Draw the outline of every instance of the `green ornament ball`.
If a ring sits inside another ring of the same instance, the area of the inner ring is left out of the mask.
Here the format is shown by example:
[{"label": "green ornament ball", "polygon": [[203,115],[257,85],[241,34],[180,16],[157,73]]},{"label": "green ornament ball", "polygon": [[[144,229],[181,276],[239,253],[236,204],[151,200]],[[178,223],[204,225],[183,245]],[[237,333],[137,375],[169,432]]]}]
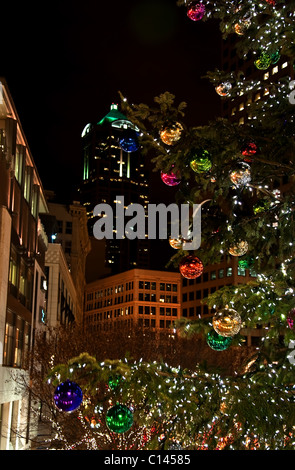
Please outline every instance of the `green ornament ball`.
[{"label": "green ornament ball", "polygon": [[210,348],[216,351],[223,351],[225,350],[231,345],[232,339],[231,337],[227,337],[219,335],[214,329],[207,334],[207,338],[206,339],[208,344]]},{"label": "green ornament ball", "polygon": [[262,201],[258,201],[253,207],[253,211],[255,215],[265,212],[265,211],[269,210],[270,206],[270,202],[266,200],[260,200]]},{"label": "green ornament ball", "polygon": [[108,384],[111,390],[115,390],[119,385],[121,380],[121,375],[117,374],[114,376],[110,376],[109,379]]},{"label": "green ornament ball", "polygon": [[272,64],[275,64],[280,60],[281,56],[279,52],[277,51],[275,52],[272,54],[271,53],[271,58]]},{"label": "green ornament ball", "polygon": [[204,150],[200,152],[196,152],[192,157],[190,161],[190,166],[194,172],[199,173],[205,172],[209,171],[212,167],[212,163],[209,155],[209,151]]},{"label": "green ornament ball", "polygon": [[257,69],[261,70],[265,70],[271,65],[272,61],[272,56],[265,52],[263,52],[258,58],[254,63]]},{"label": "green ornament ball", "polygon": [[133,415],[131,411],[127,406],[121,404],[117,404],[112,407],[107,411],[106,416],[106,423],[110,431],[117,433],[123,433],[129,430],[133,423]]},{"label": "green ornament ball", "polygon": [[249,269],[253,266],[254,262],[254,259],[252,257],[248,256],[242,259],[238,260],[238,266],[241,268],[245,269]]}]

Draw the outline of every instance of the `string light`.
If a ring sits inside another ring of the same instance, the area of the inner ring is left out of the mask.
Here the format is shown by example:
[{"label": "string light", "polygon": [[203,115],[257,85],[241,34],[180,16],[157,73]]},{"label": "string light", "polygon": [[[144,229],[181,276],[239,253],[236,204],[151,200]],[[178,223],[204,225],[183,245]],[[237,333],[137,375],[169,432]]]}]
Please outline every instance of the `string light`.
[{"label": "string light", "polygon": [[[206,374],[200,368],[185,375],[181,368],[172,368],[165,364],[146,364],[142,361],[130,363],[125,359],[124,364],[128,370],[120,391],[126,405],[134,410],[144,424],[132,428],[129,435],[116,442],[119,448],[133,448],[135,441],[139,448],[144,448],[155,436],[159,443],[171,435],[183,448],[206,449],[240,448],[242,442],[245,449],[282,449],[286,444],[294,446],[294,429],[287,428],[289,403],[295,391],[278,382],[278,374],[287,369],[288,363],[279,366],[277,362],[270,360],[268,364],[251,361],[245,367],[244,375],[225,379],[217,374]],[[256,325],[263,326],[262,349],[276,335],[280,335],[286,325],[287,306],[291,301],[288,296],[293,297],[293,277],[288,271],[293,260],[294,248],[293,241],[281,241],[288,227],[289,220],[294,215],[294,201],[284,205],[284,196],[273,195],[270,205],[274,217],[263,226],[264,231],[260,241],[267,246],[269,229],[275,232],[281,256],[279,268],[270,276],[260,272],[250,285],[235,286],[234,291],[216,292],[215,301],[224,302],[226,297],[230,306],[237,309],[244,324],[251,327]],[[247,6],[251,14],[251,28],[261,13],[271,15],[262,32],[254,38],[246,38],[257,58],[260,51],[279,51],[285,43],[286,37],[282,32],[294,22],[294,14],[285,15],[286,6],[279,2],[276,9],[267,2],[248,1]],[[62,441],[66,450],[81,447],[100,449],[103,441],[110,445],[111,438],[105,431],[103,418],[106,410],[102,405],[95,408],[98,421],[94,431],[81,413],[77,413],[85,435],[75,443],[69,442],[64,429],[58,423],[55,427],[56,440]],[[270,90],[267,103],[255,103],[257,115],[253,117],[252,130],[268,115],[275,112],[283,101],[287,102],[290,91],[287,83],[279,83]],[[243,11],[233,11],[233,1],[218,2],[204,1],[207,17],[222,11],[235,16],[231,21],[238,20]],[[256,181],[257,175],[253,172],[241,189],[249,194],[258,191],[271,197],[271,188],[263,181]],[[237,80],[234,87],[230,87],[230,94],[242,96],[262,87],[264,82],[256,81]],[[147,131],[140,137],[149,137],[161,153],[160,157],[171,155],[170,151],[163,146],[158,137]],[[233,224],[239,228],[238,210],[242,205],[240,186],[234,185],[240,192],[233,197],[234,213]],[[259,369],[265,381],[262,386],[255,375],[246,375],[254,364]],[[110,364],[100,363],[102,373],[110,369]],[[204,409],[209,417],[204,424],[200,424],[199,417],[204,418]],[[265,159],[263,165],[272,167],[273,161]],[[115,405],[114,397],[109,397],[108,405]],[[225,244],[223,239],[219,245],[223,254]],[[261,406],[267,407],[268,414],[261,413]],[[149,388],[147,377],[152,380],[153,388]],[[224,415],[231,425],[226,429]],[[187,333],[193,329],[192,325],[186,325]],[[52,379],[61,376],[54,370]],[[233,229],[229,223],[225,229],[229,232]],[[77,369],[85,369],[86,364],[82,363]],[[69,373],[75,375],[75,368],[71,367]],[[256,256],[255,261],[259,266],[260,256]],[[270,244],[268,254],[273,249]],[[240,420],[241,415],[248,418]]]}]

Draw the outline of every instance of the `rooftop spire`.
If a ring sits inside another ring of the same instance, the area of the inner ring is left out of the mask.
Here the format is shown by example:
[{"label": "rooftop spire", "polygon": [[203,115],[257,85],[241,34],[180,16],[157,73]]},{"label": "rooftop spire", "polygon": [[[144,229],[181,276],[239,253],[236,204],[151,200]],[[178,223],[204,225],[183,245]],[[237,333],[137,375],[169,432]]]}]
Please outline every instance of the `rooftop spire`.
[{"label": "rooftop spire", "polygon": [[107,122],[109,123],[118,120],[127,120],[126,116],[121,113],[118,109],[118,104],[112,103],[110,107],[110,110],[107,115],[98,122],[98,125],[101,125]]}]

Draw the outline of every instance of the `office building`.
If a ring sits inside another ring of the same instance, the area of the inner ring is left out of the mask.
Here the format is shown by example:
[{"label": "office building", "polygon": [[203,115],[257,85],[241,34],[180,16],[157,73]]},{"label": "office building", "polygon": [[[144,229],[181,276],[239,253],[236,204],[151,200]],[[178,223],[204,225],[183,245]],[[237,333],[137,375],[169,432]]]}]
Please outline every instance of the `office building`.
[{"label": "office building", "polygon": [[[110,205],[115,215],[118,202],[118,196],[124,196],[124,209],[132,203],[138,203],[146,209],[149,201],[148,176],[144,160],[137,142],[139,130],[119,110],[117,104],[112,104],[109,112],[96,123],[88,123],[81,134],[84,166],[83,171],[83,180],[78,191],[78,198],[87,211],[89,234],[93,238],[93,226],[98,217],[93,215],[93,211],[96,205],[103,203]],[[105,249],[105,260],[100,272],[97,265],[96,278],[104,276],[107,270],[112,274],[122,272],[134,268],[149,268],[150,260],[149,243],[148,239],[141,240],[139,239],[131,240],[127,238],[121,239],[116,239],[116,226],[114,218],[113,239],[104,240],[100,245]],[[94,239],[93,250],[94,252],[96,243]]]},{"label": "office building", "polygon": [[85,291],[85,310],[84,314],[85,326],[100,332],[126,327],[131,328],[136,325],[149,329],[155,332],[168,331],[175,335],[173,327],[175,321],[181,317],[181,277],[179,273],[139,269],[133,269],[128,271],[107,277],[87,284]]},{"label": "office building", "polygon": [[[39,404],[34,399],[29,388],[29,373],[26,354],[34,350],[36,334],[46,335],[47,328],[82,321],[85,278],[85,261],[89,248],[86,213],[85,208],[73,202],[68,208],[67,220],[71,220],[71,245],[70,253],[64,253],[67,249],[66,240],[59,239],[60,243],[54,243],[58,230],[55,216],[50,214],[46,195],[11,95],[5,79],[1,78],[0,85],[0,325],[0,450],[22,450],[29,449],[38,432]],[[65,221],[65,233],[69,226]]]},{"label": "office building", "polygon": [[47,213],[48,209],[41,181],[6,81],[1,77],[0,88],[0,295],[0,425],[0,450],[27,449],[34,434],[34,413],[31,398],[24,384],[28,377],[28,372],[25,368],[26,353],[33,348],[35,331],[43,326],[46,320],[46,297],[45,255],[47,248],[48,240],[39,216],[40,212]]},{"label": "office building", "polygon": [[[59,266],[61,270],[65,273],[65,265],[68,272],[66,275],[69,280],[68,282],[73,284],[75,288],[75,321],[82,323],[84,294],[84,290],[86,281],[85,273],[87,256],[91,249],[90,239],[88,234],[86,209],[74,200],[72,204],[65,204],[54,202],[54,195],[50,191],[46,191],[49,214],[41,214],[41,218],[46,226],[46,230],[50,241],[49,249],[46,255],[46,259],[45,263],[48,280],[48,291],[52,290],[50,282],[51,276],[50,269]],[[52,245],[57,244],[61,247],[58,249]],[[63,291],[61,284],[59,286],[60,292]],[[55,288],[53,288],[54,295],[56,295]],[[58,314],[55,311],[54,316]]]},{"label": "office building", "polygon": [[46,294],[47,311],[46,320],[46,328],[54,328],[63,325],[65,326],[70,324],[77,320],[78,310],[77,292],[70,270],[69,270],[65,254],[60,243],[49,243],[47,253],[46,251],[45,268],[47,285]]}]

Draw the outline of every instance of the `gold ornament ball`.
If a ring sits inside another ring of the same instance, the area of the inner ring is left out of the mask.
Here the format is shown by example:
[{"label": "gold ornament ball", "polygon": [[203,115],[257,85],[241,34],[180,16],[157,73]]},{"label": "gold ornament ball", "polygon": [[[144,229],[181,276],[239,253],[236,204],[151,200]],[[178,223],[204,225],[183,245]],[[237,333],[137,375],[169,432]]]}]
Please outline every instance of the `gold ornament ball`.
[{"label": "gold ornament ball", "polygon": [[227,307],[217,312],[216,312],[213,318],[213,327],[216,332],[221,336],[227,337],[231,337],[235,335],[240,331],[242,322],[239,313],[235,310]]},{"label": "gold ornament ball", "polygon": [[246,31],[250,26],[251,24],[251,20],[248,18],[244,18],[234,25],[234,30],[236,34],[240,35],[244,35]]},{"label": "gold ornament ball", "polygon": [[183,240],[182,238],[177,238],[175,239],[170,237],[169,239],[169,243],[171,247],[175,249],[179,249],[182,248]]},{"label": "gold ornament ball", "polygon": [[236,186],[242,186],[247,184],[250,183],[251,179],[251,171],[250,167],[251,166],[246,163],[242,162],[240,162],[237,166],[230,174],[230,179],[232,183]]},{"label": "gold ornament ball", "polygon": [[220,83],[215,89],[215,90],[219,96],[223,96],[224,97],[229,95],[232,88],[232,86],[230,82],[222,82],[224,83]]},{"label": "gold ornament ball", "polygon": [[248,249],[248,243],[245,241],[241,241],[234,245],[229,248],[229,253],[233,256],[238,256],[236,257],[242,256],[247,253]]},{"label": "gold ornament ball", "polygon": [[173,145],[181,138],[182,130],[183,132],[183,127],[179,122],[175,122],[164,127],[160,132],[160,137],[163,143],[167,145]]}]

